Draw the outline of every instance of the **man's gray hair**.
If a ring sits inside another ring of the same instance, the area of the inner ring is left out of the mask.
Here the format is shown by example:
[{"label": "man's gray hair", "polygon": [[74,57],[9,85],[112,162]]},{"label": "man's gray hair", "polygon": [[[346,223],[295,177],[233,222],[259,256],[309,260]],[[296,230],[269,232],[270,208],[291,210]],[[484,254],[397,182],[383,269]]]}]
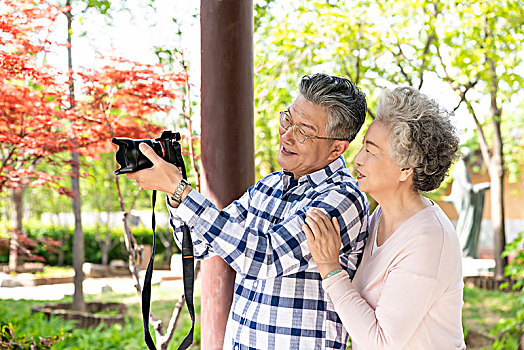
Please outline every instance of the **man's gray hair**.
[{"label": "man's gray hair", "polygon": [[393,90],[385,89],[379,97],[376,113],[376,120],[381,121],[391,133],[389,146],[392,158],[396,161],[398,167],[413,168],[413,188],[419,191],[429,191],[438,188],[445,177],[451,165],[457,157],[459,141],[456,131],[450,120],[450,114],[435,101],[414,88],[410,87],[398,87]]},{"label": "man's gray hair", "polygon": [[346,139],[351,142],[362,127],[366,116],[367,107],[365,95],[356,85],[346,78],[317,73],[318,74],[307,75],[302,78],[299,87],[300,94],[307,100],[322,107],[328,116],[328,120],[326,128],[326,132],[329,137]]}]

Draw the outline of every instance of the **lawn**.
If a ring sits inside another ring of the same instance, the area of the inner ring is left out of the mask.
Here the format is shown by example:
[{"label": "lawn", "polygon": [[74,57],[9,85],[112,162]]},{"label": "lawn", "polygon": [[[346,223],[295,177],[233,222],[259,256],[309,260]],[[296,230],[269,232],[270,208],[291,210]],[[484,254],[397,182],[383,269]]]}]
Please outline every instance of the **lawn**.
[{"label": "lawn", "polygon": [[[28,301],[0,300],[0,315],[2,315],[2,326],[11,322],[16,338],[21,340],[24,336],[36,339],[40,336],[49,337],[56,335],[65,338],[52,345],[51,349],[122,349],[131,350],[144,348],[140,303],[136,293],[120,294],[111,292],[93,296],[86,296],[86,301],[122,302],[128,305],[128,317],[125,325],[116,325],[111,327],[103,326],[88,330],[74,329],[73,324],[56,318],[46,319],[41,315],[31,313],[32,306],[47,303],[40,301]],[[499,320],[515,316],[519,306],[517,299],[523,295],[514,292],[506,293],[485,290],[473,287],[464,289],[464,297],[463,322],[465,331],[469,336],[468,340],[475,343],[468,344],[468,349],[492,349],[487,341]],[[154,286],[152,308],[153,312],[166,323],[169,319],[173,308],[181,292],[179,287],[174,289],[171,284],[170,288]],[[179,325],[169,349],[176,349],[190,327],[190,320],[185,307]],[[195,286],[195,303],[198,321],[200,310],[200,286],[198,282]],[[195,331],[195,340],[193,349],[199,349],[200,333],[200,328],[197,323]],[[67,297],[59,302],[71,302],[71,298]]]},{"label": "lawn", "polygon": [[[140,301],[136,293],[120,294],[108,292],[98,295],[85,297],[86,302],[100,301],[107,302],[122,302],[128,306],[128,316],[124,325],[115,325],[111,327],[102,325],[94,329],[75,329],[72,321],[66,322],[55,316],[48,320],[41,314],[32,314],[31,310],[33,306],[52,303],[72,302],[72,298],[68,297],[52,302],[28,300],[0,300],[1,327],[10,323],[17,340],[21,343],[29,343],[27,339],[32,337],[37,343],[37,349],[46,348],[38,342],[38,337],[50,337],[57,335],[64,338],[52,345],[51,349],[89,350],[94,349],[100,350],[109,349],[143,350],[145,346],[143,335]],[[167,288],[154,285],[152,291],[152,300],[151,307],[156,317],[162,319],[167,325],[173,309],[181,293],[181,288]],[[176,349],[189,331],[191,323],[185,306],[178,326],[168,350]],[[200,312],[200,292],[199,283],[195,287],[195,307],[198,319]],[[195,323],[195,339],[193,349],[199,349],[200,337],[200,325]],[[8,347],[5,349],[32,349],[28,347]],[[150,331],[154,338],[154,331],[151,327]]]}]

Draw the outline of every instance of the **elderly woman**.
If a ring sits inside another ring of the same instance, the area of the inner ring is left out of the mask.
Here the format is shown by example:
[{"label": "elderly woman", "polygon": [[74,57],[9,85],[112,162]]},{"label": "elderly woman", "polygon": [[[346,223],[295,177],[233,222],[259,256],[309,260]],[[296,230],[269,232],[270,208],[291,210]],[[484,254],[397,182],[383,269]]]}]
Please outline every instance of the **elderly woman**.
[{"label": "elderly woman", "polygon": [[385,90],[379,98],[377,116],[366,133],[362,148],[355,158],[360,188],[379,203],[370,220],[369,236],[360,266],[352,281],[339,264],[340,232],[336,218],[330,219],[317,208],[310,212],[303,227],[313,256],[323,280],[322,284],[351,338],[354,349],[465,349],[461,317],[463,287],[459,241],[451,223],[438,205],[421,194],[439,187],[456,155],[458,139],[446,112],[434,101],[413,88],[401,87],[391,90]]}]

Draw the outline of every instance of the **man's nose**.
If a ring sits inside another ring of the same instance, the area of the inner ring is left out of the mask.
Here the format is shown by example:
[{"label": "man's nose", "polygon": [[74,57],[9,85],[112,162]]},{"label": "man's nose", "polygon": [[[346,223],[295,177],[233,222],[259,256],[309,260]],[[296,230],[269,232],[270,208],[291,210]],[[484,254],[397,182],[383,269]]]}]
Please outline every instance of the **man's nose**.
[{"label": "man's nose", "polygon": [[289,141],[292,140],[294,140],[293,131],[293,127],[291,126],[286,129],[285,129],[282,127],[280,127],[280,130],[281,138]]},{"label": "man's nose", "polygon": [[360,166],[364,163],[361,162],[363,161],[362,158],[362,153],[363,149],[360,149],[360,150],[357,154],[354,159],[354,163],[358,166]]}]

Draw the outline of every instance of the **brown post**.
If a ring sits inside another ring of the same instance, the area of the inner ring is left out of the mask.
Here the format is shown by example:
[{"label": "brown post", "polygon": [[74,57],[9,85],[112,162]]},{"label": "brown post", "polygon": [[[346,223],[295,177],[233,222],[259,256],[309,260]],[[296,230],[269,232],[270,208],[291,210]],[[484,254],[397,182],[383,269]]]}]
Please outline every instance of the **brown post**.
[{"label": "brown post", "polygon": [[[220,208],[223,208],[242,195],[254,182],[254,100],[253,57],[253,7],[252,0],[201,0],[201,86],[202,108],[201,144],[202,150],[202,193]],[[201,348],[207,350],[222,349],[223,345],[225,328],[233,295],[235,273],[220,257],[214,257],[203,262],[201,273]]]}]

